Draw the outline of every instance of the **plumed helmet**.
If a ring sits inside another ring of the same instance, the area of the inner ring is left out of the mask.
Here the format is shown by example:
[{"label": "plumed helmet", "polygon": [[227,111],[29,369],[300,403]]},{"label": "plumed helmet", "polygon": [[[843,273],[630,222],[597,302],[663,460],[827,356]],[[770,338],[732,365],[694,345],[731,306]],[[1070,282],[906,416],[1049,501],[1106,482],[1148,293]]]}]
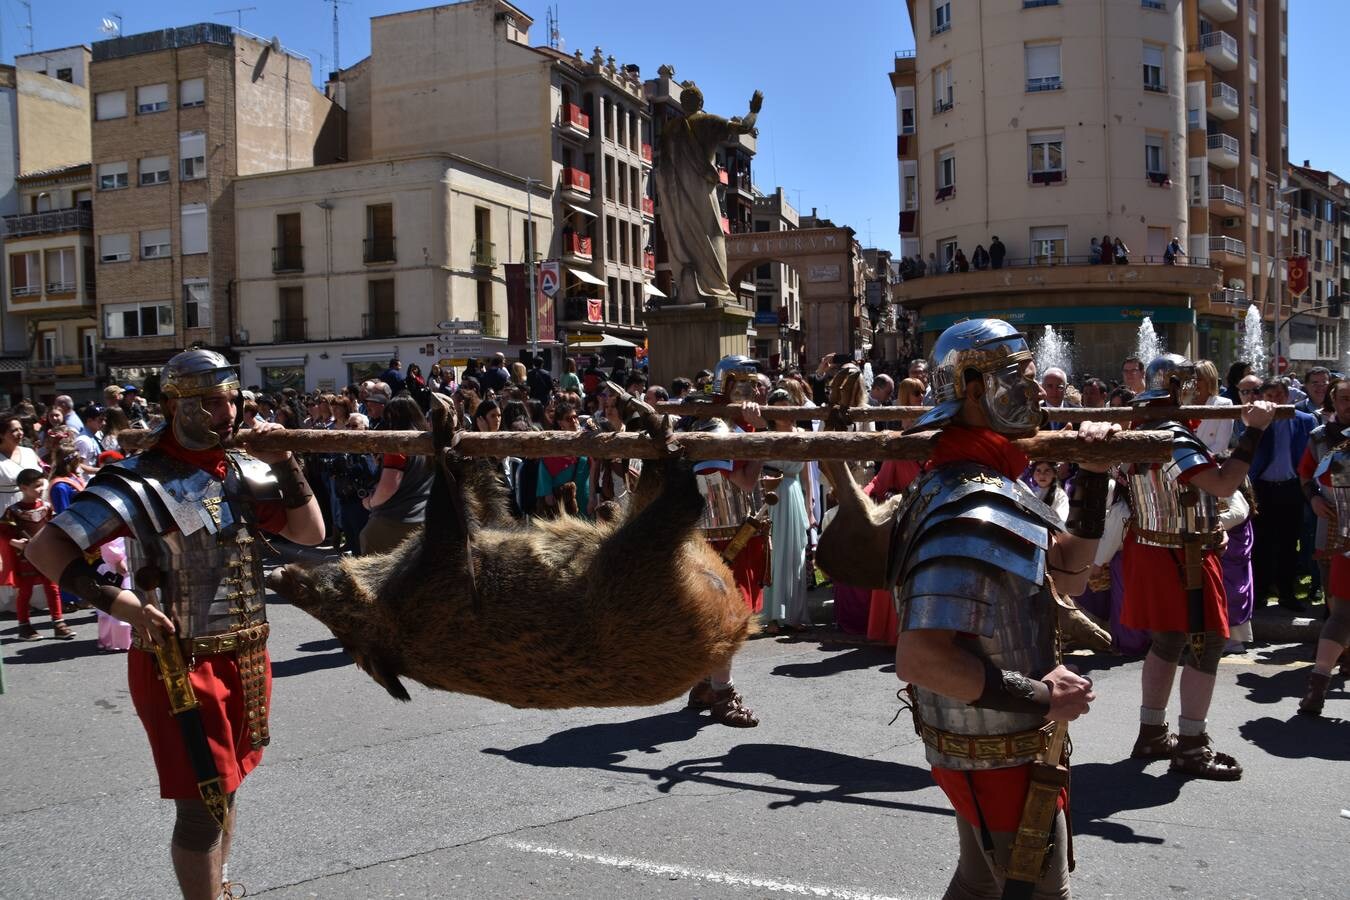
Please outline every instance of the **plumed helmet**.
[{"label": "plumed helmet", "polygon": [[973,369],[984,377],[985,387],[983,403],[993,429],[1006,433],[1020,433],[1035,429],[1039,423],[1040,413],[1036,390],[1025,382],[1032,382],[1023,373],[1024,363],[1034,358],[1025,336],[1004,320],[984,318],[961,321],[947,328],[936,341],[929,364],[934,407],[917,421],[911,431],[940,427],[956,418],[966,394],[965,372]]},{"label": "plumed helmet", "polygon": [[[212,416],[203,406],[204,398],[220,395],[230,397],[240,386],[237,372],[220,353],[206,349],[191,349],[175,355],[165,365],[161,373],[161,391],[166,399],[175,401],[170,418],[170,424],[175,438],[181,446],[193,450],[203,450],[221,446],[221,435],[212,429]],[[236,409],[236,428],[242,407]]]},{"label": "plumed helmet", "polygon": [[199,397],[236,390],[240,387],[237,372],[221,354],[211,350],[198,348],[185,351],[175,355],[165,365],[161,373],[161,391],[166,398],[175,399],[190,397]]},{"label": "plumed helmet", "polygon": [[1151,360],[1145,371],[1145,390],[1134,397],[1132,403],[1136,405],[1161,400],[1172,400],[1175,391],[1175,402],[1184,406],[1194,400],[1197,376],[1195,364],[1184,356],[1172,353],[1163,353]]}]

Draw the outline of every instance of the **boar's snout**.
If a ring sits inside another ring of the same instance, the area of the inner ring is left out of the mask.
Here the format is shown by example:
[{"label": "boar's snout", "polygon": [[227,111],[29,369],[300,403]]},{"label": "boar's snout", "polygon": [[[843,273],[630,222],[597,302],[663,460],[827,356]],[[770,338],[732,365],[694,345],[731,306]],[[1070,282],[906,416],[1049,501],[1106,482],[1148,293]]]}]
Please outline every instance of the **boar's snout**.
[{"label": "boar's snout", "polygon": [[311,597],[306,587],[309,578],[306,573],[293,564],[288,564],[272,570],[265,578],[265,583],[268,588],[295,605],[303,607]]}]

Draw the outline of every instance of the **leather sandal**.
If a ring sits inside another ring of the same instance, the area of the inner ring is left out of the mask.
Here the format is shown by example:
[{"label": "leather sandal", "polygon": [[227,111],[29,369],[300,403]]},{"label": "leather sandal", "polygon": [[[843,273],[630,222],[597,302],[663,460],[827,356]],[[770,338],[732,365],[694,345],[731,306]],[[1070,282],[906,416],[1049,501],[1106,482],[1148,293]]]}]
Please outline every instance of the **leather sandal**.
[{"label": "leather sandal", "polygon": [[1323,710],[1327,691],[1330,685],[1330,676],[1313,671],[1309,675],[1305,693],[1299,705],[1298,714],[1310,716],[1319,716]]},{"label": "leather sandal", "polygon": [[1187,736],[1181,735],[1177,737],[1177,749],[1173,756],[1169,771],[1179,774],[1219,781],[1235,781],[1240,779],[1243,771],[1241,766],[1232,756],[1214,750],[1209,735],[1205,733],[1197,736]]},{"label": "leather sandal", "polygon": [[751,709],[744,705],[743,698],[732,685],[721,690],[713,692],[714,700],[710,708],[712,721],[732,727],[756,727],[760,722]]},{"label": "leather sandal", "polygon": [[76,632],[67,624],[62,620],[56,620],[53,624],[53,633],[55,638],[65,640],[75,639],[77,636]]},{"label": "leather sandal", "polygon": [[17,639],[21,641],[36,641],[41,639],[41,635],[36,628],[31,625],[31,623],[26,622],[18,624]]},{"label": "leather sandal", "polygon": [[716,694],[708,680],[704,679],[695,684],[691,689],[688,698],[687,707],[698,710],[711,709],[716,701]]},{"label": "leather sandal", "polygon": [[1158,725],[1141,724],[1139,734],[1131,753],[1131,758],[1152,760],[1173,758],[1178,744],[1178,736],[1170,732],[1168,724]]}]

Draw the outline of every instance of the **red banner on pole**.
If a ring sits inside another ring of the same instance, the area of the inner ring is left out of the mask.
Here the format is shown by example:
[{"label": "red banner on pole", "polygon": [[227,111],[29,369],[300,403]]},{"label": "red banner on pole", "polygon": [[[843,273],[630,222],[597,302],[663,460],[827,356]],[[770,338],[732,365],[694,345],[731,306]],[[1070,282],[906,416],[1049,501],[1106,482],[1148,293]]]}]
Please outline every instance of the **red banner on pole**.
[{"label": "red banner on pole", "polygon": [[1309,277],[1310,273],[1309,266],[1309,260],[1307,256],[1291,257],[1287,260],[1287,269],[1288,287],[1292,296],[1299,297],[1306,293],[1310,286]]},{"label": "red banner on pole", "polygon": [[513,345],[524,345],[528,343],[527,327],[530,313],[526,266],[522,263],[506,263],[504,267],[507,296],[507,343]]}]

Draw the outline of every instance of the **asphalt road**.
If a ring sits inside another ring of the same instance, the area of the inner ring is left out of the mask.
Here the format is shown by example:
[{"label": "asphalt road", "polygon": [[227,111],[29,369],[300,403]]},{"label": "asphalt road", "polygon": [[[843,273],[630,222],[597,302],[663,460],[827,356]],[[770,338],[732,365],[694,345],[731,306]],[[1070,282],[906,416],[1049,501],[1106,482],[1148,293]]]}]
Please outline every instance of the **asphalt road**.
[{"label": "asphalt road", "polygon": [[[486,897],[671,898],[819,897],[852,900],[941,896],[952,867],[955,839],[951,809],[930,780],[907,713],[895,721],[897,680],[885,649],[808,640],[754,639],[737,658],[736,679],[763,723],[750,731],[714,726],[676,703],[641,709],[526,711],[412,687],[413,702],[400,705],[352,665],[321,625],[288,605],[271,608],[275,673],[273,744],[240,793],[241,820],[230,872],[256,898]],[[1210,727],[1219,748],[1237,755],[1247,772],[1238,784],[1186,781],[1167,774],[1164,761],[1145,765],[1127,760],[1136,727],[1139,663],[1108,657],[1080,657],[1101,695],[1093,712],[1074,727],[1075,893],[1080,897],[1350,897],[1350,769],[1350,724],[1344,717],[1310,721],[1294,715],[1309,648],[1273,646],[1224,661]],[[123,656],[97,653],[91,613],[73,616],[80,641],[15,644],[13,620],[0,623],[9,693],[0,698],[0,898],[175,897],[167,856],[172,807],[159,799],[144,738],[127,694]],[[1350,718],[1350,693],[1337,683],[1327,712]]]}]

